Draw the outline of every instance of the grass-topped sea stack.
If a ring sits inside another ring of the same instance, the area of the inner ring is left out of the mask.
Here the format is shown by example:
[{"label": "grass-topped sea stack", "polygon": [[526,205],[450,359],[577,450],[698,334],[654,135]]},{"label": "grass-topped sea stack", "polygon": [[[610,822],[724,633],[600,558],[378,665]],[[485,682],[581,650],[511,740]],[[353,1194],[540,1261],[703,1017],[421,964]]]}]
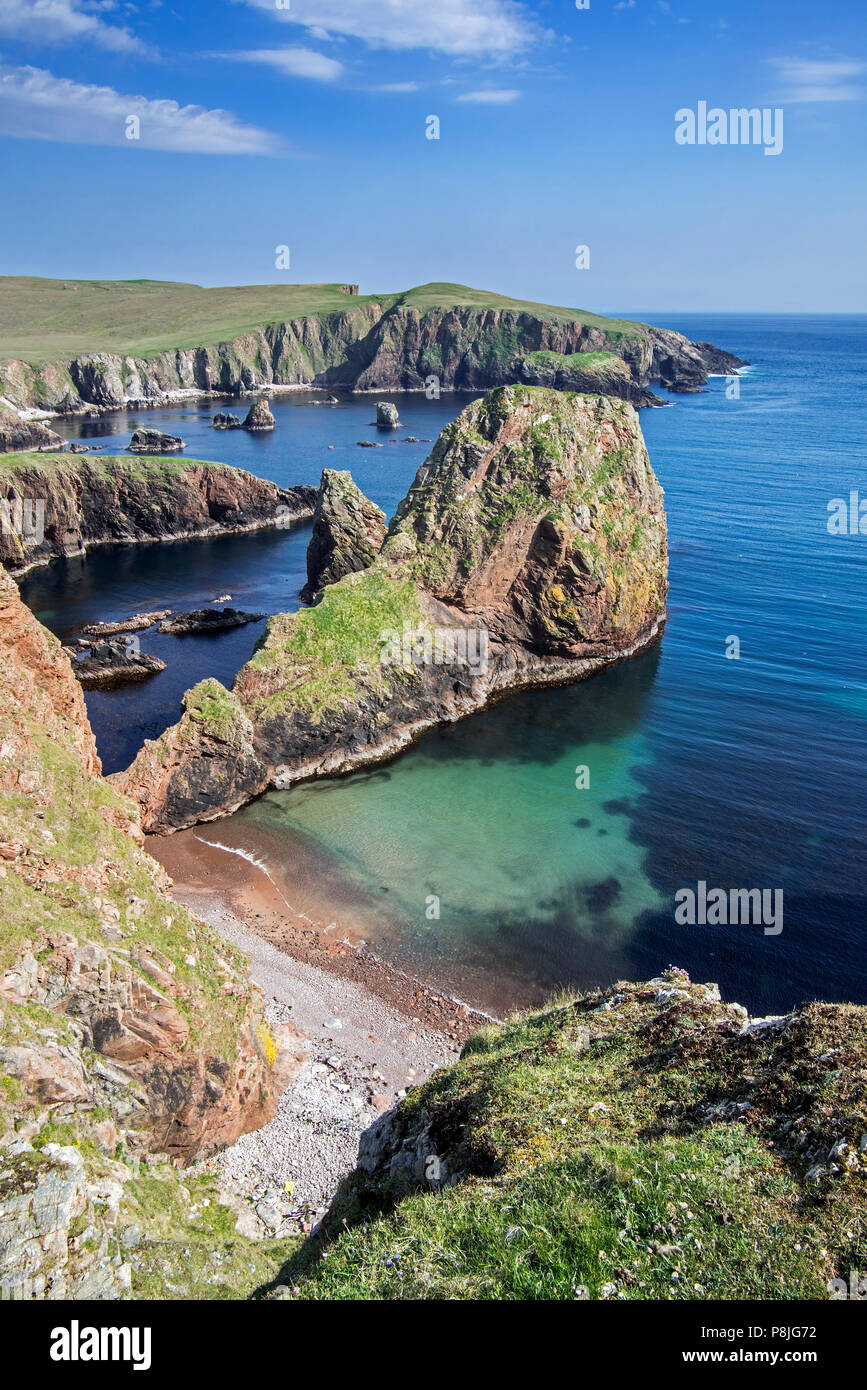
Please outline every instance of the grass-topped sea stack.
[{"label": "grass-topped sea stack", "polygon": [[666,527],[661,489],[650,465],[634,407],[622,401],[528,387],[505,387],[470,405],[443,431],[393,521],[381,551],[368,567],[325,587],[314,608],[271,619],[258,651],[239,673],[231,693],[211,679],[189,692],[182,721],[145,747],[119,782],[140,804],[148,829],[166,831],[224,814],[266,789],[308,777],[346,771],[392,756],[430,726],[462,718],[509,689],[577,681],[642,649],[657,638],[664,622],[667,587]]}]

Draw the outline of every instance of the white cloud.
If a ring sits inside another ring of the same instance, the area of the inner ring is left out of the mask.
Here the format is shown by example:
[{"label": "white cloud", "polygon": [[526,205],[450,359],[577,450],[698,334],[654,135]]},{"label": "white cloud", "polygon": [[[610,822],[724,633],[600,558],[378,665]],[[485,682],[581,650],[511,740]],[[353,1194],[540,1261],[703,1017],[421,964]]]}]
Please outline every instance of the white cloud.
[{"label": "white cloud", "polygon": [[456,101],[466,103],[489,104],[508,104],[519,98],[521,94],[517,89],[481,89],[467,92],[457,97]]},{"label": "white cloud", "polygon": [[485,55],[489,57],[506,58],[527,48],[546,35],[527,8],[513,0],[399,0],[291,0],[291,8],[275,9],[274,0],[246,0],[250,4],[269,11],[282,21],[300,25],[319,36],[359,38],[372,46],[390,49],[428,49],[455,56]]},{"label": "white cloud", "polygon": [[0,36],[30,41],[43,45],[91,41],[106,49],[117,52],[146,52],[148,47],[126,28],[107,24],[95,14],[82,9],[76,0],[0,0]]},{"label": "white cloud", "polygon": [[851,60],[822,61],[787,58],[778,58],[771,61],[778,70],[785,85],[780,100],[791,104],[800,103],[837,102],[859,100],[865,96],[864,87],[851,80],[862,78],[867,70],[867,63]]},{"label": "white cloud", "polygon": [[636,4],[636,0],[619,0],[614,6],[614,10],[621,10],[635,8]]},{"label": "white cloud", "polygon": [[343,64],[315,51],[299,47],[286,48],[253,50],[236,53],[225,53],[217,55],[221,57],[261,63],[274,67],[288,76],[299,77],[328,82],[336,80],[344,71]]},{"label": "white cloud", "polygon": [[410,81],[405,82],[399,82],[380,84],[369,90],[385,93],[396,94],[412,93],[420,90],[420,84]]},{"label": "white cloud", "polygon": [[[141,96],[121,94],[109,87],[80,84],[33,67],[12,67],[0,64],[0,135],[80,144],[115,145],[204,154],[263,154],[279,152],[281,142],[266,130],[243,124],[230,112],[189,105],[183,107],[173,100],[151,100]],[[126,121],[133,115],[140,121],[140,140],[126,139]]]}]

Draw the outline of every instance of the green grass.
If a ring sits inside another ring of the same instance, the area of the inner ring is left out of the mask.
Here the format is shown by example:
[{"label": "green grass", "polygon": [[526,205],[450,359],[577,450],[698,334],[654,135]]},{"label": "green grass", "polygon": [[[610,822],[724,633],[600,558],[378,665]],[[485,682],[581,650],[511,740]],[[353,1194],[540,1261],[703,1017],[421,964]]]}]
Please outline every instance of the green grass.
[{"label": "green grass", "polygon": [[421,619],[415,583],[395,576],[382,565],[349,576],[325,589],[315,606],[290,615],[282,614],[270,620],[263,643],[240,674],[250,673],[260,683],[260,692],[244,702],[246,711],[255,719],[264,719],[295,708],[317,718],[352,696],[360,679],[367,690],[384,690],[394,677],[396,668],[385,666],[380,661],[386,629],[402,633],[404,620],[416,626]]},{"label": "green grass", "polygon": [[[863,1267],[867,1256],[867,1162],[829,1168],[827,1154],[841,1140],[856,1150],[867,1123],[863,1070],[867,1010],[843,1006],[810,1005],[782,1032],[742,1034],[740,1017],[678,971],[669,971],[664,988],[678,990],[677,999],[657,1001],[657,985],[624,985],[478,1033],[466,1046],[460,1062],[411,1093],[400,1107],[393,1136],[373,1176],[359,1172],[342,1187],[321,1235],[307,1244],[277,1276],[305,1298],[592,1299],[824,1299],[830,1279]],[[431,1184],[420,1169],[389,1172],[390,1157],[418,1142],[425,1162],[438,1155],[443,1181]],[[818,1157],[824,1172],[810,1177]]]},{"label": "green grass", "polygon": [[514,310],[560,320],[579,321],[615,334],[635,335],[643,326],[578,310],[518,300],[456,284],[430,283],[404,292],[348,296],[335,284],[307,285],[279,284],[205,288],[194,284],[152,281],[59,280],[34,277],[0,276],[0,360],[14,358],[34,365],[102,351],[148,359],[166,351],[229,342],[262,326],[309,316],[348,312],[376,304],[385,312],[396,306],[426,310],[458,306]]},{"label": "green grass", "polygon": [[81,454],[26,451],[0,454],[0,472],[11,472],[36,467],[48,473],[76,475],[86,469],[97,475],[110,476],[120,470],[129,477],[146,478],[159,474],[165,477],[178,477],[193,467],[238,472],[229,465],[190,457],[183,454],[155,455],[124,453],[119,455]]}]

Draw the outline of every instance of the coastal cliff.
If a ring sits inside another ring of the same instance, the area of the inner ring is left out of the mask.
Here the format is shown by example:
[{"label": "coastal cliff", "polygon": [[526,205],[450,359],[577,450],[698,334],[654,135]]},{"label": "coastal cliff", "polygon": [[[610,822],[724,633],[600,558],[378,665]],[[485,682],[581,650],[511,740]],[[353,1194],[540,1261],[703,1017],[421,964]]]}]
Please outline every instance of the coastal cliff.
[{"label": "coastal cliff", "polygon": [[[280,286],[262,301],[252,296],[267,287],[249,287],[250,313],[259,312],[265,321],[224,339],[205,338],[161,351],[102,350],[52,356],[61,339],[52,331],[56,282],[28,282],[26,303],[38,321],[41,300],[46,299],[46,327],[40,352],[17,358],[18,338],[12,335],[9,349],[0,341],[0,403],[15,409],[63,414],[166,402],[186,396],[240,394],[268,386],[319,386],[359,392],[422,391],[433,377],[440,391],[478,391],[519,382],[614,395],[639,406],[660,403],[649,387],[655,381],[675,392],[702,390],[709,372],[734,372],[744,361],[707,343],[693,343],[681,334],[637,322],[609,319],[581,311],[523,302],[454,285],[430,284],[402,294],[353,297],[345,309],[334,306],[344,295],[326,293],[327,287],[290,286],[298,303],[323,302],[322,310],[279,319],[272,310],[287,294]],[[201,301],[228,293],[189,286],[166,286],[166,290],[193,292],[189,317],[194,319]],[[201,333],[207,333],[216,313],[201,314]],[[161,327],[159,337],[179,335]]]},{"label": "coastal cliff", "polygon": [[147,1199],[146,1189],[137,1186],[140,1160],[165,1155],[179,1165],[209,1154],[272,1117],[282,1090],[301,1065],[294,1031],[270,1032],[260,992],[250,983],[245,959],[168,896],[169,878],[145,851],[134,806],[103,780],[80,688],[56,639],[40,626],[20,601],[15,584],[0,566],[0,1061],[0,1288],[11,1297],[116,1297],[129,1291],[130,1271],[120,1234],[124,1213]]},{"label": "coastal cliff", "polygon": [[344,772],[392,757],[433,724],[460,719],[510,690],[579,680],[652,644],[664,626],[667,585],[666,527],[661,489],[650,465],[635,410],[624,402],[528,387],[505,387],[470,405],[444,429],[393,521],[380,554],[370,567],[327,586],[313,608],[272,619],[251,661],[239,672],[231,692],[210,678],[187,693],[181,721],[145,747],[115,783],[138,803],[146,830],[160,834],[225,815],[271,786],[283,787],[303,778]]},{"label": "coastal cliff", "polygon": [[81,555],[94,545],[170,540],[233,533],[294,524],[312,517],[317,490],[303,486],[285,489],[230,466],[194,460],[141,456],[130,457],[23,454],[8,454],[0,460],[0,505],[4,506],[4,523],[0,530],[0,561],[11,573],[20,573],[57,557]]}]

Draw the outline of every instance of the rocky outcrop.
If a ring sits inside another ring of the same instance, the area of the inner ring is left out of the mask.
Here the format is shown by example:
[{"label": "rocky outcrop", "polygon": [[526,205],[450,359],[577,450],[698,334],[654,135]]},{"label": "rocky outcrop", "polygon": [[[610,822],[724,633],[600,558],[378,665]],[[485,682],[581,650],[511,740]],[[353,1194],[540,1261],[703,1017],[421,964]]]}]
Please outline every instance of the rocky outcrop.
[{"label": "rocky outcrop", "polygon": [[145,630],[170,616],[170,610],[161,610],[153,612],[136,614],[125,620],[105,622],[90,624],[79,629],[80,636],[87,638],[106,638],[120,634],[133,633]]},{"label": "rocky outcrop", "polygon": [[372,1125],[361,1138],[358,1169],[344,1184],[291,1282],[299,1299],[551,1300],[724,1300],[746,1288],[756,1300],[817,1300],[857,1298],[860,1283],[853,1252],[867,1215],[867,1117],[863,1081],[867,1009],[846,1004],[805,1003],[782,1015],[752,1019],[741,1004],[724,1002],[716,984],[697,982],[672,966],[650,981],[619,983],[479,1031],[467,1041],[458,1064],[441,1069]]},{"label": "rocky outcrop", "polygon": [[348,471],[324,470],[322,476],[314,514],[313,531],[307,550],[307,583],[301,593],[302,599],[309,604],[320,589],[341,579],[346,575],[366,569],[378,555],[386,535],[386,515],[359,490]]},{"label": "rocky outcrop", "polygon": [[252,623],[261,621],[265,615],[245,612],[228,606],[221,609],[202,609],[184,614],[177,614],[159,623],[159,631],[171,635],[205,634],[226,631]]},{"label": "rocky outcrop", "polygon": [[16,413],[0,411],[0,454],[4,453],[31,450],[59,450],[65,448],[66,442],[63,437],[39,421],[20,418]]},{"label": "rocky outcrop", "polygon": [[217,464],[188,460],[150,465],[146,459],[105,456],[74,459],[66,455],[41,458],[26,454],[3,469],[0,478],[0,561],[15,574],[60,556],[81,555],[95,545],[179,539],[289,526],[312,516],[317,493],[313,487],[280,488],[241,470]]},{"label": "rocky outcrop", "polygon": [[[742,360],[707,344],[695,344],[673,331],[544,306],[478,308],[461,301],[461,286],[423,286],[441,300],[454,293],[454,304],[420,309],[411,294],[360,301],[340,312],[329,311],[255,328],[235,339],[189,349],[177,349],[146,359],[101,352],[35,367],[17,360],[0,361],[0,395],[14,408],[35,406],[60,413],[164,403],[196,395],[239,394],[274,385],[314,385],[356,391],[420,391],[435,377],[439,390],[477,391],[523,381],[547,385],[535,357],[539,352],[562,358],[610,353],[624,362],[625,374],[615,368],[600,374],[599,366],[570,361],[553,363],[567,389],[604,390],[640,405],[654,402],[646,387],[660,379],[673,390],[698,390],[711,372],[735,371]],[[479,299],[478,292],[469,291],[466,298]]]},{"label": "rocky outcrop", "polygon": [[128,448],[128,452],[152,455],[178,453],[186,447],[184,440],[177,436],[151,429],[139,428],[133,434]]},{"label": "rocky outcrop", "polygon": [[276,426],[276,420],[266,400],[261,398],[251,406],[243,422],[243,428],[253,431],[266,431],[273,430]]},{"label": "rocky outcrop", "polygon": [[134,642],[111,640],[92,645],[86,655],[72,661],[73,672],[85,690],[101,689],[115,689],[128,684],[137,683],[161,672],[166,669],[166,663],[158,658],[140,652]]},{"label": "rocky outcrop", "polygon": [[376,421],[377,427],[385,429],[394,429],[398,428],[400,423],[398,409],[393,403],[387,402],[378,402],[376,406]]},{"label": "rocky outcrop", "polygon": [[238,416],[230,412],[219,412],[213,416],[212,426],[216,429],[237,429],[242,427],[242,422]]},{"label": "rocky outcrop", "polygon": [[369,568],[327,586],[315,607],[271,619],[264,640],[229,692],[211,680],[190,691],[182,721],[142,751],[116,783],[140,805],[147,830],[164,833],[230,812],[266,788],[350,770],[393,756],[432,724],[460,719],[509,689],[579,680],[646,647],[658,637],[665,619],[667,556],[662,492],[651,468],[634,408],[622,402],[531,388],[504,388],[469,406],[442,433],[391,525],[382,553]]},{"label": "rocky outcrop", "polygon": [[[296,1034],[268,1030],[261,995],[250,983],[244,959],[168,896],[169,878],[145,852],[135,808],[102,779],[79,685],[59,644],[23,607],[13,580],[0,568],[0,1063],[0,1287],[14,1296],[116,1297],[130,1286],[114,1223],[121,1197],[140,1157],[163,1154],[179,1164],[207,1155],[272,1117],[281,1091],[301,1065]],[[58,1132],[75,1153],[56,1146]]]}]

